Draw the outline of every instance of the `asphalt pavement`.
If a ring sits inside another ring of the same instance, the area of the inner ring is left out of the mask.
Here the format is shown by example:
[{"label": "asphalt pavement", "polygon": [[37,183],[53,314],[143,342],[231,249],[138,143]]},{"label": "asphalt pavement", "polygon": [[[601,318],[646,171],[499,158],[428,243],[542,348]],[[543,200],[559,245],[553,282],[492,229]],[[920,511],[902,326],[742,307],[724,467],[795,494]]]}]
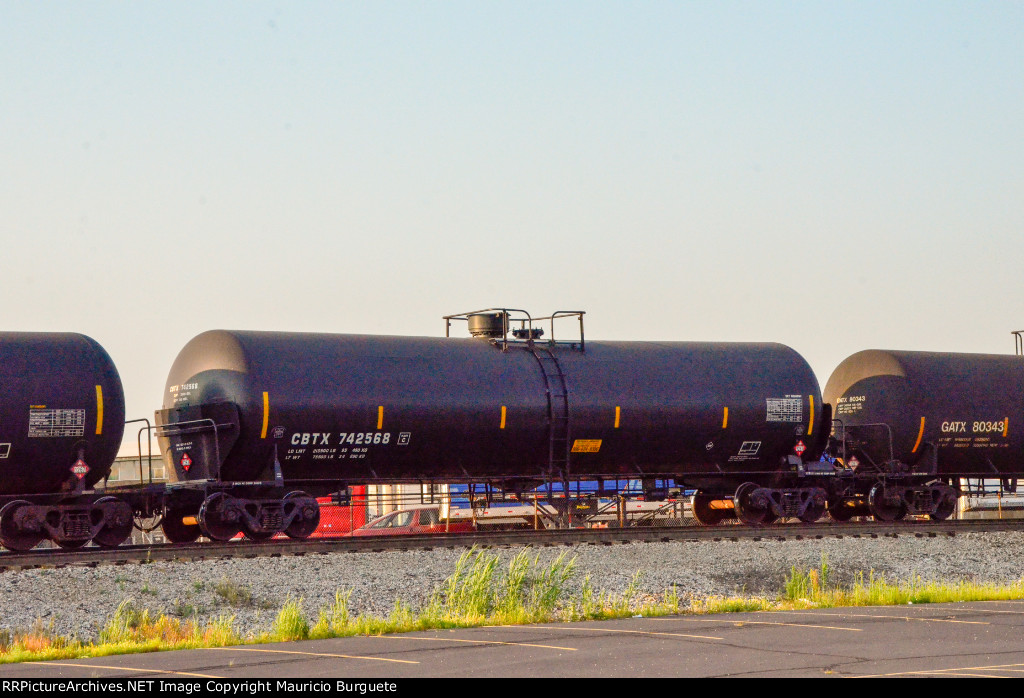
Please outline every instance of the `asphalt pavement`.
[{"label": "asphalt pavement", "polygon": [[170,679],[203,683],[225,678],[299,682],[320,679],[500,678],[561,677],[616,678],[657,677],[1024,677],[1024,601],[1007,601],[811,610],[627,619],[610,621],[490,627],[143,654],[0,666],[0,680],[29,677],[43,679],[71,678]]}]

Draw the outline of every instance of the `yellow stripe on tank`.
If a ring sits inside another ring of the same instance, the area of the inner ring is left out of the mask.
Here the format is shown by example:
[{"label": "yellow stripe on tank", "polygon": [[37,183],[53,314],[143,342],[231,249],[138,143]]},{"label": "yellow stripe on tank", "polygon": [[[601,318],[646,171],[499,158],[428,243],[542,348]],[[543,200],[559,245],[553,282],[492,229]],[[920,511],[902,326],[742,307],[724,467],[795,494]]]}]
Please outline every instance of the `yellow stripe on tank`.
[{"label": "yellow stripe on tank", "polygon": [[722,430],[727,428],[729,412],[729,408],[727,406],[723,408],[723,413]]},{"label": "yellow stripe on tank", "polygon": [[810,416],[809,420],[809,424],[807,432],[808,437],[813,433],[814,417],[814,395],[809,395]]},{"label": "yellow stripe on tank", "polygon": [[263,416],[261,438],[266,438],[268,429],[269,419],[269,392],[263,392]]},{"label": "yellow stripe on tank", "polygon": [[620,428],[621,414],[621,410],[620,406],[615,406],[615,413],[614,428]]},{"label": "yellow stripe on tank", "polygon": [[918,449],[921,443],[923,437],[925,425],[925,417],[921,417],[918,437],[912,450],[912,453],[915,453]]},{"label": "yellow stripe on tank", "polygon": [[95,385],[96,392],[97,408],[97,420],[95,434],[98,435],[102,435],[103,418],[104,412],[104,407],[102,389],[101,385]]},{"label": "yellow stripe on tank", "polygon": [[378,430],[382,429],[383,425],[384,413],[384,407],[379,405],[378,410],[378,415],[377,428]]},{"label": "yellow stripe on tank", "polygon": [[505,406],[501,406],[501,415],[499,429],[505,429],[506,425],[507,407]]}]

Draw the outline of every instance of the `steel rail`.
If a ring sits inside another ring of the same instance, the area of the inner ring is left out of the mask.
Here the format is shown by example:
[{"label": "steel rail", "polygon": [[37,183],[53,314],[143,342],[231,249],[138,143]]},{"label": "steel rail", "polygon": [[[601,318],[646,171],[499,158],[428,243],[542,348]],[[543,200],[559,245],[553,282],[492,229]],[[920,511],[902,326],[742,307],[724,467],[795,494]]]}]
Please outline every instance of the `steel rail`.
[{"label": "steel rail", "polygon": [[43,549],[20,553],[0,552],[0,572],[23,569],[132,564],[142,564],[159,561],[190,561],[235,558],[317,555],[345,552],[373,552],[443,548],[541,547],[587,545],[609,545],[642,542],[712,541],[733,542],[744,540],[797,540],[831,538],[924,537],[951,536],[968,533],[1024,531],[1024,520],[998,520],[824,523],[808,524],[779,524],[762,527],[732,525],[710,526],[639,527],[611,529],[558,529],[539,531],[513,531],[405,536],[349,537],[327,539],[209,542],[123,546],[112,549],[89,547],[75,550]]}]

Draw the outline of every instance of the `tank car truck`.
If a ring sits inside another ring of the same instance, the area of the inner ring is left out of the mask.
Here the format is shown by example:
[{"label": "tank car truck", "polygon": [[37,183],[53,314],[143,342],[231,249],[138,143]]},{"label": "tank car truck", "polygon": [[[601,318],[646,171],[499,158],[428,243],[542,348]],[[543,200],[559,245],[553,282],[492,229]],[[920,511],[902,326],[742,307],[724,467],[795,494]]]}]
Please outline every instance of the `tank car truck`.
[{"label": "tank car truck", "polygon": [[125,499],[93,492],[93,485],[108,476],[119,449],[124,428],[124,395],[119,375],[107,352],[94,340],[81,334],[0,332],[0,543],[9,550],[25,551],[48,539],[63,548],[79,548],[91,540],[103,547],[117,546],[130,535],[133,524],[133,509]]},{"label": "tank car truck", "polygon": [[895,521],[910,515],[927,515],[936,520],[949,517],[955,510],[960,479],[970,478],[1003,480],[1007,489],[1014,489],[1024,461],[1024,356],[879,350],[866,350],[848,357],[837,367],[826,385],[825,399],[834,405],[836,419],[828,455],[844,465],[848,476],[840,492],[828,505],[832,517],[842,521],[856,515],[871,515],[881,521]]},{"label": "tank car truck", "polygon": [[[582,311],[561,311],[539,319],[517,309],[494,308],[446,316],[446,338],[214,330],[198,335],[183,348],[172,367],[157,420],[160,445],[171,478],[164,529],[170,541],[192,541],[201,534],[223,541],[241,532],[256,540],[282,531],[295,538],[307,537],[317,526],[317,496],[346,492],[353,484],[459,482],[520,494],[547,483],[610,479],[671,480],[694,491],[694,514],[708,524],[733,514],[746,523],[763,524],[785,515],[812,522],[824,513],[836,467],[819,459],[829,435],[830,413],[807,361],[787,346],[765,343],[634,342],[585,340]],[[465,323],[471,337],[450,337],[452,323]],[[574,327],[569,337],[555,338],[556,320]]]}]

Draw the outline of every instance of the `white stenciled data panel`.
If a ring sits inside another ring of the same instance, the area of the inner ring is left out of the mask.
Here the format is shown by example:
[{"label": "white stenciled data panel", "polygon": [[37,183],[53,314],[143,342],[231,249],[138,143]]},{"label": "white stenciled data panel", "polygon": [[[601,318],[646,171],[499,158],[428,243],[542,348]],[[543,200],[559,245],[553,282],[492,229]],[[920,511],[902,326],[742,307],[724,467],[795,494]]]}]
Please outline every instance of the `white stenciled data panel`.
[{"label": "white stenciled data panel", "polygon": [[803,400],[802,396],[789,395],[781,398],[766,398],[766,422],[799,422],[803,421]]},{"label": "white stenciled data panel", "polygon": [[84,435],[85,423],[85,409],[31,409],[29,413],[29,423],[28,438],[80,437]]}]

